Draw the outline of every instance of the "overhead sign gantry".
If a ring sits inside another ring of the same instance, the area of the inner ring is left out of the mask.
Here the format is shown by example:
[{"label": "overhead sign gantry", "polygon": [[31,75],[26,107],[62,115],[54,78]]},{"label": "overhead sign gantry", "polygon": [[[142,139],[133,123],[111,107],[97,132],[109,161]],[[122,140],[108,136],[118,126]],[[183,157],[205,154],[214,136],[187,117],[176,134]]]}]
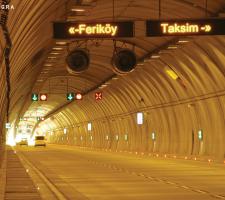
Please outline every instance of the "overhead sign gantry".
[{"label": "overhead sign gantry", "polygon": [[225,19],[218,18],[218,19],[214,18],[212,19],[197,19],[177,20],[147,20],[146,25],[146,35],[147,37],[168,36],[178,36],[185,35],[183,36],[196,35],[225,35]]}]

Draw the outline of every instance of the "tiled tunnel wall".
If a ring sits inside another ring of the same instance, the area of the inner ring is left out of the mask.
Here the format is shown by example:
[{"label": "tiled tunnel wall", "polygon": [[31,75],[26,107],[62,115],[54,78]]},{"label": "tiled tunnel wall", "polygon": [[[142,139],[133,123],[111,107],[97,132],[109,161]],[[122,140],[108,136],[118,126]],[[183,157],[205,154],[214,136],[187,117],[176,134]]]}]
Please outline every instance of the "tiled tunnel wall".
[{"label": "tiled tunnel wall", "polygon": [[[49,141],[52,143],[65,144],[100,148],[104,148],[130,151],[164,153],[184,155],[212,156],[223,160],[225,151],[224,141],[225,139],[224,117],[225,109],[225,96],[213,97],[208,99],[196,101],[195,104],[190,104],[186,103],[167,107],[166,105],[162,108],[153,108],[143,111],[144,115],[144,121],[143,125],[138,125],[136,121],[136,113],[118,116],[104,118],[92,121],[90,120],[83,123],[66,126],[62,121],[66,120],[61,117],[57,116],[57,119],[53,119],[53,122],[57,124],[56,127],[62,127],[60,128],[52,128],[50,132],[48,132]],[[201,129],[203,133],[203,140],[199,139],[198,133]],[[92,122],[92,131],[87,130],[88,122]],[[156,139],[152,141],[152,133],[155,133]],[[64,132],[64,128],[68,128],[66,132]]]}]

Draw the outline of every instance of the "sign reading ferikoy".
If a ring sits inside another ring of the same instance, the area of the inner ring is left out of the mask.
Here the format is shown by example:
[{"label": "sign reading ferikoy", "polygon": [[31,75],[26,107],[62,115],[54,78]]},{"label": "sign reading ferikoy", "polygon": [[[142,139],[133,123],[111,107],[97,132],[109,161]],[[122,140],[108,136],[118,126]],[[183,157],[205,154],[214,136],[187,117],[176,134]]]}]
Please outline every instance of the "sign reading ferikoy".
[{"label": "sign reading ferikoy", "polygon": [[194,35],[225,35],[225,19],[205,19],[201,20],[197,19],[183,20],[170,20],[166,21],[166,20],[162,21],[148,20],[146,23],[146,36],[148,37],[163,36],[178,36],[185,35],[183,36]]},{"label": "sign reading ferikoy", "polygon": [[55,39],[61,39],[92,38],[104,38],[125,37],[133,37],[134,35],[134,22],[128,21],[124,21],[126,22],[98,22],[92,23],[86,22],[88,23],[82,22],[75,22],[77,23],[69,22],[54,22],[53,26],[54,36]]}]

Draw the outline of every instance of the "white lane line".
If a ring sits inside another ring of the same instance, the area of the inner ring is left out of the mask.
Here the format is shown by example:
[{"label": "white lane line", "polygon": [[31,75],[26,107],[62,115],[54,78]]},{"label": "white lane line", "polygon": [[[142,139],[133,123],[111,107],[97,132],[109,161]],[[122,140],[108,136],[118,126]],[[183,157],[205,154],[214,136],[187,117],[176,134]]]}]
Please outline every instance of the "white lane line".
[{"label": "white lane line", "polygon": [[63,195],[65,194],[61,193],[55,185],[47,179],[45,175],[39,170],[27,159],[21,154],[19,154],[20,159],[26,163],[30,168],[31,169],[39,176],[52,192],[57,198],[59,200],[69,200]]},{"label": "white lane line", "polygon": [[165,182],[168,184],[175,185],[175,183],[168,181]]},{"label": "white lane line", "polygon": [[225,196],[217,195],[213,195],[215,194],[211,195],[212,196],[216,198],[223,199],[225,199]]},{"label": "white lane line", "polygon": [[179,186],[186,189],[190,189],[190,187],[186,186],[182,185],[184,186]]}]

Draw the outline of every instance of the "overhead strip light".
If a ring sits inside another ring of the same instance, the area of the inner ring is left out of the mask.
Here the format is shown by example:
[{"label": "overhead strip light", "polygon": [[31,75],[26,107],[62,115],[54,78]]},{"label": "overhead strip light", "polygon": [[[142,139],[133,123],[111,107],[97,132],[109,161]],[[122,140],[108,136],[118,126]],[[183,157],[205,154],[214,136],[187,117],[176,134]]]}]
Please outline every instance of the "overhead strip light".
[{"label": "overhead strip light", "polygon": [[174,80],[177,80],[179,78],[177,74],[171,69],[167,69],[165,70],[168,75]]}]

